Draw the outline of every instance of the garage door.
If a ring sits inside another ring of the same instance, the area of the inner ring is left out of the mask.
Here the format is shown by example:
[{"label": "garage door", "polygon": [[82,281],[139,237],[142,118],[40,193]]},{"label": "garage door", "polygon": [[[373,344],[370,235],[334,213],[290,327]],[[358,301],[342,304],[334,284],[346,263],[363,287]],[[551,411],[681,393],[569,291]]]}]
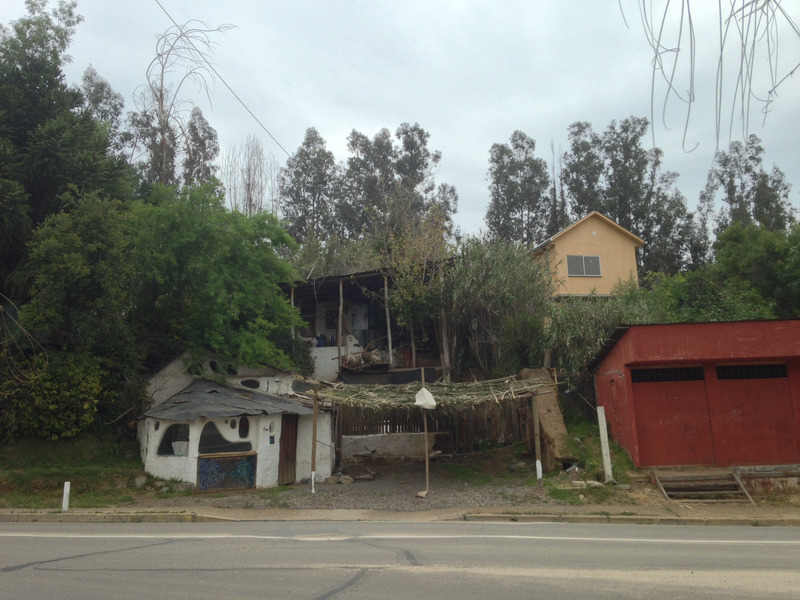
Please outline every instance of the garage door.
[{"label": "garage door", "polygon": [[713,465],[715,460],[703,367],[691,367],[631,369],[636,420],[640,466],[697,465]]},{"label": "garage door", "polygon": [[786,364],[766,364],[762,365],[738,365],[718,366],[716,370],[720,392],[718,401],[711,408],[719,464],[726,466],[769,464],[788,464],[800,461],[800,454]]}]

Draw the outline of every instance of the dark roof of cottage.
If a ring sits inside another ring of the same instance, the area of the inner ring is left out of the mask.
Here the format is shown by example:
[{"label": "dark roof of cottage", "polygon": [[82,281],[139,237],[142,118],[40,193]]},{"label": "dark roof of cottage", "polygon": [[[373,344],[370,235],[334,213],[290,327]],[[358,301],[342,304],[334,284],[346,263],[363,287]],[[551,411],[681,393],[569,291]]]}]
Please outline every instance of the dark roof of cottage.
[{"label": "dark roof of cottage", "polygon": [[196,380],[183,390],[162,403],[152,407],[145,412],[143,416],[176,421],[193,421],[199,418],[224,418],[244,416],[268,415],[282,413],[304,415],[313,413],[311,408],[291,399],[264,393],[231,389],[207,380]]}]

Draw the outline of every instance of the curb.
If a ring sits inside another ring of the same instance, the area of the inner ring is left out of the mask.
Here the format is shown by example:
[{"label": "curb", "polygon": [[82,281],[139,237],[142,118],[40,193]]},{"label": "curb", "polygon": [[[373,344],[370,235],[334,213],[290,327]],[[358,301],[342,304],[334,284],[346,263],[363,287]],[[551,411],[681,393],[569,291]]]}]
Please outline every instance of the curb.
[{"label": "curb", "polygon": [[0,514],[0,522],[32,522],[63,523],[169,523],[194,522],[202,520],[194,513],[97,513],[43,512],[6,512]]},{"label": "curb", "polygon": [[570,523],[660,525],[726,526],[771,526],[800,527],[800,519],[796,518],[724,518],[672,517],[646,516],[583,515],[561,515],[557,514],[523,515],[472,514],[464,516],[463,520],[481,522],[496,522],[500,521],[528,523]]},{"label": "curb", "polygon": [[[800,518],[715,518],[632,515],[527,514],[486,513],[463,513],[457,516],[444,516],[433,520],[446,521],[544,523],[611,524],[720,526],[767,526],[800,527]],[[168,523],[213,522],[280,521],[312,521],[325,520],[318,517],[312,518],[300,512],[294,518],[283,513],[280,518],[239,518],[232,516],[216,515],[193,512],[132,512],[128,513],[100,512],[40,512],[34,511],[20,512],[6,511],[0,513],[0,522],[93,523]],[[355,520],[386,521],[414,521],[413,514],[402,513],[392,518],[368,519],[360,518]]]}]

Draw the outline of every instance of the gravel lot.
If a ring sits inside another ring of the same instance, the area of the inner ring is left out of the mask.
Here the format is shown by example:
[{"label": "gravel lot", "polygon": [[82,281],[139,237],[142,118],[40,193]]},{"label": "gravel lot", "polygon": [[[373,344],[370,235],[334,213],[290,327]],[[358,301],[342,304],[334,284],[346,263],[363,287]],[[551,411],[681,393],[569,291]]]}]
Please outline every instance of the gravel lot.
[{"label": "gravel lot", "polygon": [[[546,477],[546,482],[537,483],[533,466],[498,452],[492,461],[461,456],[444,458],[431,462],[429,494],[424,498],[417,497],[417,493],[425,489],[425,470],[423,462],[373,465],[374,479],[358,479],[365,470],[346,469],[344,473],[356,477],[352,483],[318,483],[312,496],[310,483],[258,490],[178,494],[143,494],[135,499],[141,508],[190,508],[200,505],[218,508],[254,509],[342,509],[399,511],[403,512],[464,507],[525,507],[529,510],[550,511],[559,506],[592,505],[615,506],[622,511],[634,504],[659,504],[659,497],[650,485],[634,485],[627,489],[612,486],[599,490],[576,488],[572,481],[582,482],[582,473],[566,474]],[[565,488],[563,493],[553,492],[551,488]]]}]

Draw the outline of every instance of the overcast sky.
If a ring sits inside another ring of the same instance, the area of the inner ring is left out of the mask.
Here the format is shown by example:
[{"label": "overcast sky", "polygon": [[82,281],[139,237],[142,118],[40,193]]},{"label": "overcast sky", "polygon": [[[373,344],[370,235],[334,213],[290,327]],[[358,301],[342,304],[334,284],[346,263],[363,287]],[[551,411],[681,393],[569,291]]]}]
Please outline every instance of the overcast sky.
[{"label": "overcast sky", "polygon": [[[612,122],[633,115],[651,117],[652,57],[636,0],[566,0],[510,2],[434,1],[353,1],[161,0],[161,4],[179,24],[196,18],[214,27],[227,23],[236,27],[213,38],[219,44],[212,59],[219,73],[284,148],[293,153],[302,142],[306,128],[316,127],[339,162],[347,159],[346,136],[354,129],[371,137],[383,127],[394,131],[402,122],[419,123],[430,135],[429,147],[443,152],[437,181],[454,185],[461,197],[456,222],[465,233],[478,234],[488,205],[487,173],[489,149],[493,143],[505,143],[517,128],[537,141],[537,155],[551,163],[551,143],[557,154],[567,149],[567,127],[575,121],[588,121],[600,133]],[[155,0],[78,0],[78,13],[84,16],[69,52],[73,58],[66,79],[76,84],[90,63],[125,99],[127,110],[132,110],[134,90],[144,82],[146,69],[155,54],[156,37],[172,24]],[[662,120],[663,85],[656,93],[655,143],[665,152],[664,168],[680,173],[678,185],[693,210],[716,148],[714,87],[719,43],[716,3],[696,1],[692,4],[698,51],[695,79],[697,101],[684,143],[684,107],[673,101],[665,126]],[[791,201],[797,207],[800,187],[800,72],[779,88],[780,95],[764,125],[758,107],[753,110],[749,130],[760,137],[766,150],[766,167],[779,166],[793,185]],[[249,134],[255,134],[282,165],[287,157],[219,81],[210,104],[200,91],[188,88],[183,96],[199,105],[225,148],[243,143]],[[779,42],[785,72],[800,62],[800,43],[786,31]],[[24,0],[0,0],[0,21],[6,24],[24,14]],[[682,92],[689,88],[687,63],[682,64],[676,86]],[[720,148],[728,148],[730,111],[725,110]],[[730,57],[728,81],[733,85],[738,67]],[[736,118],[732,135],[741,139],[742,127]],[[783,4],[797,13],[794,3]],[[756,65],[766,73],[767,63]]]}]

